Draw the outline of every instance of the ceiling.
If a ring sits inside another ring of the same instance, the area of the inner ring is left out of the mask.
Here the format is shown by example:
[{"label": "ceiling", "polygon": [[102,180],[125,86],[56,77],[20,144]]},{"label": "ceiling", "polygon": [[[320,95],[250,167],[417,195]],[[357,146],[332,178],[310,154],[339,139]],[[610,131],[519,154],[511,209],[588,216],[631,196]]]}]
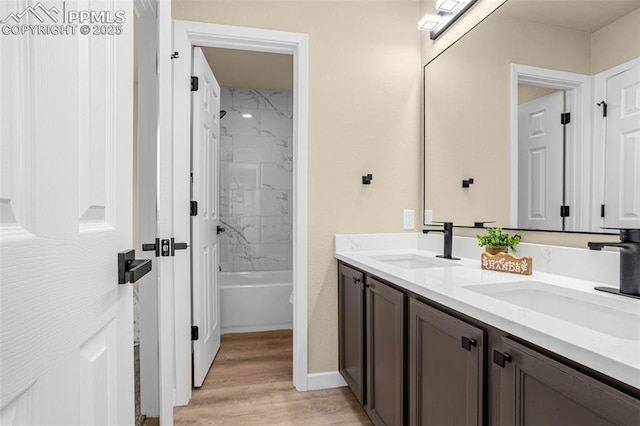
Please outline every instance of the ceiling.
[{"label": "ceiling", "polygon": [[640,0],[508,0],[500,10],[505,15],[533,22],[539,22],[584,32],[592,33],[613,22],[636,9],[640,8]]},{"label": "ceiling", "polygon": [[221,87],[241,88],[285,92],[293,92],[293,55],[268,53],[218,48],[201,48],[217,80]]}]

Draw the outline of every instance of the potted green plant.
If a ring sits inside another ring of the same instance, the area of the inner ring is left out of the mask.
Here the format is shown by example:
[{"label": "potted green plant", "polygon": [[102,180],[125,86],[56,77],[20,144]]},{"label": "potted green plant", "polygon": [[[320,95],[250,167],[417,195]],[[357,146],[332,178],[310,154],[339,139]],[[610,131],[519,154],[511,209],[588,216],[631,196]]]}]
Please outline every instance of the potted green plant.
[{"label": "potted green plant", "polygon": [[489,227],[487,230],[487,234],[477,236],[478,244],[480,246],[486,246],[485,250],[489,253],[493,255],[497,254],[501,252],[507,253],[510,247],[514,254],[517,252],[516,247],[519,243],[521,239],[521,235],[517,235],[512,236],[506,233],[502,233],[502,227]]}]

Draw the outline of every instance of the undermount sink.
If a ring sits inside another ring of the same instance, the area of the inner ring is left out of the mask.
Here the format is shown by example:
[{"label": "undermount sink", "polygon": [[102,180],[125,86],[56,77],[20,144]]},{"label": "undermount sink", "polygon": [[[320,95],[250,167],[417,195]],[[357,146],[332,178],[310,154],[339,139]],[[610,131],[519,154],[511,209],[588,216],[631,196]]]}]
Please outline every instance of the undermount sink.
[{"label": "undermount sink", "polygon": [[640,340],[640,304],[630,301],[593,294],[583,292],[536,281],[523,281],[518,282],[465,286],[466,289],[515,305],[596,331],[627,340]]},{"label": "undermount sink", "polygon": [[399,254],[395,255],[375,255],[370,257],[375,260],[386,263],[392,266],[407,269],[417,269],[441,267],[461,266],[461,264],[455,261],[417,255],[415,254]]}]

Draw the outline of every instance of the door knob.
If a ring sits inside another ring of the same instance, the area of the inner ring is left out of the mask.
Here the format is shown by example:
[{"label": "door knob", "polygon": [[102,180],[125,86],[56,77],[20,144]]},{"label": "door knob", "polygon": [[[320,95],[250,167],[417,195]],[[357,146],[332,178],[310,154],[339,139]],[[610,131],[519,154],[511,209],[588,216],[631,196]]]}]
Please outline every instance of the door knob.
[{"label": "door knob", "polygon": [[159,238],[156,238],[154,243],[146,243],[142,244],[142,251],[155,251],[155,257],[159,257],[160,255],[160,243]]},{"label": "door knob", "polygon": [[186,243],[176,243],[174,238],[171,238],[171,256],[175,256],[175,250],[185,250],[188,248],[188,244]]},{"label": "door knob", "polygon": [[152,270],[152,259],[135,259],[135,251],[131,249],[118,253],[118,283],[120,284],[133,283],[137,281],[142,277]]}]

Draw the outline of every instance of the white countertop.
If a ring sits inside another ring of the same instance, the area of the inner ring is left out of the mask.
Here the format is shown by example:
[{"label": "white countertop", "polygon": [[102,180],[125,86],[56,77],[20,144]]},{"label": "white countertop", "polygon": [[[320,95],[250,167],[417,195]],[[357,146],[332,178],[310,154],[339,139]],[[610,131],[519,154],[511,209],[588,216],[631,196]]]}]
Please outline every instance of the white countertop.
[{"label": "white countertop", "polygon": [[[336,258],[417,294],[558,354],[634,387],[640,389],[640,340],[632,340],[613,336],[565,321],[488,296],[471,290],[472,286],[519,281],[535,281],[594,295],[585,297],[595,300],[603,300],[608,307],[613,307],[622,314],[640,315],[640,300],[595,291],[594,286],[611,285],[610,282],[597,282],[560,275],[536,271],[536,264],[542,263],[542,259],[533,259],[533,274],[529,276],[482,270],[479,261],[481,249],[477,250],[477,258],[462,258],[456,262],[463,266],[417,269],[406,269],[372,258],[372,256],[411,254],[432,258],[441,253],[426,248],[441,245],[442,237],[438,238],[419,234],[371,234],[369,241],[365,236],[341,235],[336,237]],[[581,269],[594,267],[594,254],[588,250],[565,249],[578,264],[584,255],[587,261]],[[461,257],[472,252],[472,243],[458,236],[454,242],[454,256]],[[607,269],[610,273],[614,252],[602,256],[605,262],[598,270]],[[456,244],[463,248],[456,252]]]}]

